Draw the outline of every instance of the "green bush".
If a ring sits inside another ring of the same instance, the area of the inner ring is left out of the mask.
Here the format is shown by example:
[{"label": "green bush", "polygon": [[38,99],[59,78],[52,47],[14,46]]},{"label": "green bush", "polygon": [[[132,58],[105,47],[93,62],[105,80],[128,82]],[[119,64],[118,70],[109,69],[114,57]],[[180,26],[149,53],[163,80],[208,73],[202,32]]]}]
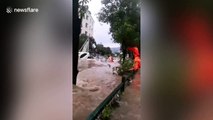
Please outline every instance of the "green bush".
[{"label": "green bush", "polygon": [[121,66],[118,70],[118,74],[121,75],[125,74],[126,72],[130,72],[129,71],[133,66],[134,63],[133,60],[129,59],[124,60],[121,64]]},{"label": "green bush", "polygon": [[109,105],[107,106],[106,106],[102,114],[102,119],[105,120],[109,120],[111,116],[112,110],[112,109]]}]

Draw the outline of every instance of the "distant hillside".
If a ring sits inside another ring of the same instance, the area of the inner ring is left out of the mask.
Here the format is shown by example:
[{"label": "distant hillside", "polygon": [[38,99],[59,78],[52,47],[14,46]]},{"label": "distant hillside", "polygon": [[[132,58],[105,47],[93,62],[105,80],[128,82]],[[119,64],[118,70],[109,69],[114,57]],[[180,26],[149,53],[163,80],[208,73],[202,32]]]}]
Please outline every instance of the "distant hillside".
[{"label": "distant hillside", "polygon": [[120,47],[113,47],[111,48],[110,48],[112,52],[112,53],[119,52],[120,52]]}]

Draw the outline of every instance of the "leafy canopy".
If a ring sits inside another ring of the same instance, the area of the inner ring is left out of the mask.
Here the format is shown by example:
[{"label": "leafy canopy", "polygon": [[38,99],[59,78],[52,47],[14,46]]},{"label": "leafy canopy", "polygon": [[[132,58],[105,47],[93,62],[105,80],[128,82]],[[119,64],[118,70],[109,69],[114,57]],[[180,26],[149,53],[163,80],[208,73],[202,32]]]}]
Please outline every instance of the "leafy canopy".
[{"label": "leafy canopy", "polygon": [[114,38],[114,42],[124,44],[126,47],[137,46],[139,47],[140,41],[140,0],[103,0],[101,1],[104,6],[98,14],[98,18],[101,22],[110,24],[110,35],[111,33],[113,40]]},{"label": "leafy canopy", "polygon": [[82,19],[87,11],[88,11],[88,5],[86,4],[90,3],[88,2],[92,0],[80,0],[78,1],[79,7],[79,15],[80,19]]}]

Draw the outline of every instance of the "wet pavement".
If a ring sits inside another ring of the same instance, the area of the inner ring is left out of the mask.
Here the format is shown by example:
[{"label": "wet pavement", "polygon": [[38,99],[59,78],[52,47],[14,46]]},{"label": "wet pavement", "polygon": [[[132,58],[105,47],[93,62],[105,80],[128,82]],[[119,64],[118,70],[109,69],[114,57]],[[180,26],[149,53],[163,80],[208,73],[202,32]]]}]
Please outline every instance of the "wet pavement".
[{"label": "wet pavement", "polygon": [[135,76],[135,78],[129,86],[127,86],[124,92],[123,96],[121,96],[120,107],[116,108],[112,113],[112,115],[111,120],[141,120],[141,90],[140,73],[137,73]]},{"label": "wet pavement", "polygon": [[83,61],[79,67],[79,71],[80,71],[77,78],[77,85],[73,87],[73,120],[85,120],[88,116],[105,98],[119,85],[121,81],[121,77],[112,73],[112,67],[108,67],[110,66],[107,64],[111,64],[111,66],[115,66],[119,64],[115,63],[108,63],[91,59],[92,60]]}]

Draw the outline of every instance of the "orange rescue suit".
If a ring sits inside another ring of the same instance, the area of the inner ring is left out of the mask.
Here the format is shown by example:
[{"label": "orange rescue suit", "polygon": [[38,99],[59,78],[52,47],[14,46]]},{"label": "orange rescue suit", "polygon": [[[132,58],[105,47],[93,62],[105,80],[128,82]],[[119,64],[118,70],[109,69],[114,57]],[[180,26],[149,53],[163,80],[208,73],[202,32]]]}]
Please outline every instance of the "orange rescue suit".
[{"label": "orange rescue suit", "polygon": [[139,51],[137,47],[130,47],[126,49],[128,50],[132,52],[133,52],[134,58],[134,63],[133,70],[136,71],[140,69],[141,65],[140,61],[141,63]]}]

